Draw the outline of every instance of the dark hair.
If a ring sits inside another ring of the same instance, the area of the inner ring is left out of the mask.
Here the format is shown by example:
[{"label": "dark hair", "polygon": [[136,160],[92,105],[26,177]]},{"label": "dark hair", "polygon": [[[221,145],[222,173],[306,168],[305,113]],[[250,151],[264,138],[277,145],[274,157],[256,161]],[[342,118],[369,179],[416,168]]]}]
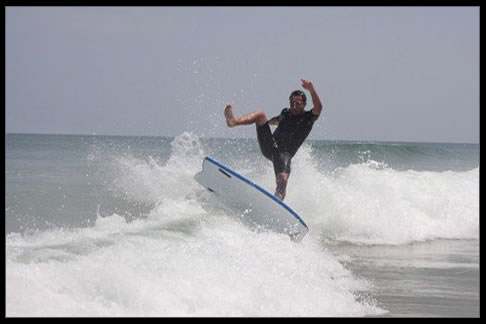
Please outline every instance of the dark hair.
[{"label": "dark hair", "polygon": [[293,96],[302,96],[304,100],[305,103],[306,101],[306,96],[304,92],[300,90],[296,90],[292,92],[289,97],[289,99],[290,101]]}]

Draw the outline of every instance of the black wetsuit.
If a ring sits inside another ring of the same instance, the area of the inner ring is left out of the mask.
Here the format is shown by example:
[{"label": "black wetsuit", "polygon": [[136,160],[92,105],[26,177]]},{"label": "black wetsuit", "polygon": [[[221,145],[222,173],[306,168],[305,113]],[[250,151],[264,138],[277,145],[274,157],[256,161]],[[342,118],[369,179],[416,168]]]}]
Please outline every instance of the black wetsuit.
[{"label": "black wetsuit", "polygon": [[310,111],[306,111],[299,115],[293,115],[288,108],[284,108],[279,117],[279,124],[272,135],[268,122],[261,126],[257,126],[257,135],[261,151],[265,157],[273,162],[275,174],[285,172],[290,174],[290,169],[291,159],[297,151],[309,134],[315,121],[320,115],[315,115]]}]

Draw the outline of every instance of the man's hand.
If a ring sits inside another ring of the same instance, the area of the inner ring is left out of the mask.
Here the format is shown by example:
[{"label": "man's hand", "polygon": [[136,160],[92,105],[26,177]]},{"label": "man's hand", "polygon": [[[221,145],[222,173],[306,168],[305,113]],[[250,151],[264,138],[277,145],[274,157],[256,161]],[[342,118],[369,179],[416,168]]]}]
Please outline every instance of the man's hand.
[{"label": "man's hand", "polygon": [[312,99],[314,107],[312,109],[313,114],[316,115],[320,115],[320,114],[322,110],[322,104],[315,90],[311,81],[301,79],[302,83],[302,87],[310,92]]},{"label": "man's hand", "polygon": [[301,79],[302,83],[302,87],[307,90],[309,91],[313,90],[313,85],[311,81],[307,80],[305,80]]}]

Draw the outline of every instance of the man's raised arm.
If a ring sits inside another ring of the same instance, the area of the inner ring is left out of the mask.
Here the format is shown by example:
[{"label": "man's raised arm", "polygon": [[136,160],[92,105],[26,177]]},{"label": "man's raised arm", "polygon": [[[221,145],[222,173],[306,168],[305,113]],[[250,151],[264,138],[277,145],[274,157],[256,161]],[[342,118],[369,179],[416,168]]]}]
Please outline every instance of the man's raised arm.
[{"label": "man's raised arm", "polygon": [[301,79],[302,83],[302,87],[310,92],[312,98],[313,104],[312,113],[315,115],[320,115],[321,112],[323,107],[319,97],[317,94],[311,81]]}]

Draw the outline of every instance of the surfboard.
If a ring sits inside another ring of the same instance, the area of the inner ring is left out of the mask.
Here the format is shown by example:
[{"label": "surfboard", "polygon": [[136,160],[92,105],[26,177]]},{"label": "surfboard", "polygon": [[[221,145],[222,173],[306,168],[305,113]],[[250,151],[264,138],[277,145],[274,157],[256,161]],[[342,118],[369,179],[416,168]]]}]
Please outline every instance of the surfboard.
[{"label": "surfboard", "polygon": [[300,241],[308,231],[308,227],[300,216],[286,203],[267,190],[229,167],[210,157],[205,157],[202,164],[202,170],[194,176],[195,180],[207,189],[216,198],[226,206],[240,215],[246,220],[261,228],[268,229],[278,233],[285,233],[294,241]]}]

